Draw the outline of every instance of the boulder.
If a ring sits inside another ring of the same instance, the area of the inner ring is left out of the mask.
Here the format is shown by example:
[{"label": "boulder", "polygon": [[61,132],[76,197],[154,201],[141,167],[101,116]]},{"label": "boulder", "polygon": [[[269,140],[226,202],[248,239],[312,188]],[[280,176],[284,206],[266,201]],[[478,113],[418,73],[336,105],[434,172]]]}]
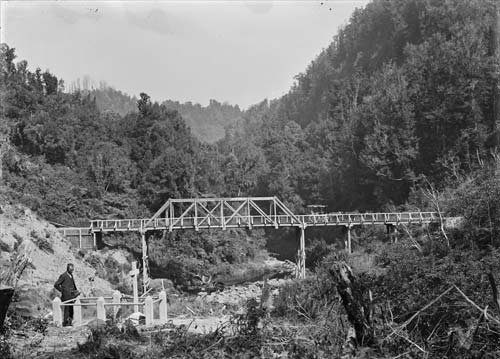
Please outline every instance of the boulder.
[{"label": "boulder", "polygon": [[9,252],[9,253],[13,251],[14,251],[17,241],[13,236],[3,235],[5,236],[0,236],[0,251]]}]

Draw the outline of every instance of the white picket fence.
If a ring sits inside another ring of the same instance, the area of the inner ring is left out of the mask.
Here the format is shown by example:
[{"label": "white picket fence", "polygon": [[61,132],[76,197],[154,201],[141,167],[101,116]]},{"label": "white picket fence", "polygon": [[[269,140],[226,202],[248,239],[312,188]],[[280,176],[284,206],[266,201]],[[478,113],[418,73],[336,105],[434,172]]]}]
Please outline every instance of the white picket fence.
[{"label": "white picket fence", "polygon": [[[146,325],[159,324],[159,325],[167,323],[167,299],[166,292],[162,291],[156,296],[148,296],[135,299],[132,297],[125,295],[116,290],[111,297],[88,297],[72,299],[62,302],[60,298],[56,297],[53,301],[52,305],[53,309],[53,321],[56,326],[62,326],[63,322],[63,311],[65,306],[72,306],[74,311],[73,318],[73,326],[79,326],[84,324],[84,319],[88,321],[94,318],[82,318],[82,307],[96,307],[96,319],[106,321],[107,308],[111,308],[113,316],[115,319],[121,307],[134,306],[134,312],[136,312],[142,307]],[[154,312],[155,306],[158,306],[158,315],[155,319]],[[125,301],[132,298],[132,302]]]}]

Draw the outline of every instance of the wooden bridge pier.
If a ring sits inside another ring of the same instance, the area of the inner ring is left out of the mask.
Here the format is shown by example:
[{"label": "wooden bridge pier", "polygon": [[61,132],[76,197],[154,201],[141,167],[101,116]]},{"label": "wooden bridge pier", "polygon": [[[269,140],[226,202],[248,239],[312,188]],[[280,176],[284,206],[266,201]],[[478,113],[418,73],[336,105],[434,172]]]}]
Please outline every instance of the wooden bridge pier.
[{"label": "wooden bridge pier", "polygon": [[345,250],[349,253],[347,254],[352,254],[352,245],[351,234],[352,228],[353,226],[349,224],[349,225],[346,226],[346,239],[344,243],[345,245]]},{"label": "wooden bridge pier", "polygon": [[143,268],[142,272],[143,276],[143,293],[146,294],[149,288],[148,263],[148,247],[146,237],[146,231],[143,229],[141,229],[140,232],[142,248],[142,264]]},{"label": "wooden bridge pier", "polygon": [[306,225],[301,225],[303,226],[297,227],[298,240],[297,263],[297,268],[296,277],[299,279],[304,279],[306,271],[305,270],[306,266],[305,265],[306,256],[305,249],[305,233]]},{"label": "wooden bridge pier", "polygon": [[393,243],[397,243],[398,239],[398,230],[397,225],[389,223],[390,224],[386,224],[386,229],[387,239],[391,241]]}]

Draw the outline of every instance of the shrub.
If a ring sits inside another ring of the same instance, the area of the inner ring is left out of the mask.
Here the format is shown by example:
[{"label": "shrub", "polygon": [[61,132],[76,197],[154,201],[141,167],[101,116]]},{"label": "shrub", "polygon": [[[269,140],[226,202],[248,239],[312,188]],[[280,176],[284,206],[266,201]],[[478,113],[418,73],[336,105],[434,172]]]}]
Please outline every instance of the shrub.
[{"label": "shrub", "polygon": [[3,333],[0,333],[0,358],[5,359],[14,359],[9,342],[8,341],[8,334]]},{"label": "shrub", "polygon": [[306,267],[309,269],[313,269],[317,267],[320,263],[331,251],[335,249],[335,245],[329,245],[322,239],[320,240],[314,240],[310,245],[306,247]]},{"label": "shrub", "polygon": [[102,278],[105,278],[106,274],[105,268],[104,265],[99,257],[94,253],[88,253],[83,260],[96,270],[97,275]]},{"label": "shrub", "polygon": [[39,249],[48,253],[53,254],[54,250],[51,243],[49,242],[47,238],[42,237],[35,231],[31,231],[30,235],[32,240]]},{"label": "shrub", "polygon": [[[365,286],[373,291],[374,306],[380,309],[382,323],[388,318],[396,324],[403,323],[416,313],[419,313],[418,318],[407,325],[405,333],[414,342],[429,351],[429,358],[440,358],[446,355],[454,357],[469,358],[475,357],[472,348],[488,348],[484,353],[500,351],[500,335],[488,331],[477,322],[480,314],[468,301],[455,290],[450,292],[424,311],[418,312],[454,284],[481,308],[494,306],[491,295],[490,283],[486,274],[500,272],[500,251],[496,250],[488,252],[466,251],[454,249],[445,253],[438,247],[438,251],[428,248],[422,254],[401,243],[389,246],[377,259],[377,264],[385,269],[381,275],[368,274],[361,277]],[[478,323],[476,335],[472,343],[471,352],[465,353],[459,344],[449,342],[452,334],[469,330],[472,323]],[[402,346],[407,344],[399,340],[386,342],[386,349],[395,353],[400,352]]]},{"label": "shrub", "polygon": [[133,351],[133,344],[125,345],[118,345],[109,342],[119,339],[129,342],[139,342],[143,341],[143,337],[138,333],[136,328],[129,323],[126,323],[121,329],[112,323],[108,323],[105,325],[91,328],[91,332],[86,342],[82,344],[78,344],[78,352],[85,355],[85,357],[100,358],[134,358]]}]

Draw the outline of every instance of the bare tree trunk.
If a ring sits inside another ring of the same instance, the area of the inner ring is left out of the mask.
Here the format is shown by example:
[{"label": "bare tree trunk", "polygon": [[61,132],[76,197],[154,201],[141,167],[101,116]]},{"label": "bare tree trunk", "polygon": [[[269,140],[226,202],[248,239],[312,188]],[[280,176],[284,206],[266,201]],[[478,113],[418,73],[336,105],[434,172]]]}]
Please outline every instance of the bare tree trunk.
[{"label": "bare tree trunk", "polygon": [[424,195],[429,199],[431,200],[439,217],[440,227],[441,232],[446,241],[448,248],[450,248],[450,243],[449,239],[445,230],[444,221],[444,220],[440,206],[439,199],[439,194],[432,184],[426,179],[427,184],[428,188],[423,190]]},{"label": "bare tree trunk", "polygon": [[[492,29],[492,41],[491,46],[492,54],[495,59],[496,69],[497,75],[500,70],[499,65],[500,67],[500,5],[496,2],[496,8],[494,9]],[[500,130],[500,85],[499,81],[498,76],[493,80],[493,120],[494,130]]]},{"label": "bare tree trunk", "polygon": [[351,334],[348,339],[351,342],[355,340],[355,344],[363,346],[368,345],[374,342],[372,319],[370,316],[370,304],[365,300],[363,289],[357,281],[351,269],[344,261],[334,263],[330,269],[330,273],[334,278],[337,284],[337,290],[342,300],[343,305],[347,313],[348,320],[354,329],[355,337]]}]

